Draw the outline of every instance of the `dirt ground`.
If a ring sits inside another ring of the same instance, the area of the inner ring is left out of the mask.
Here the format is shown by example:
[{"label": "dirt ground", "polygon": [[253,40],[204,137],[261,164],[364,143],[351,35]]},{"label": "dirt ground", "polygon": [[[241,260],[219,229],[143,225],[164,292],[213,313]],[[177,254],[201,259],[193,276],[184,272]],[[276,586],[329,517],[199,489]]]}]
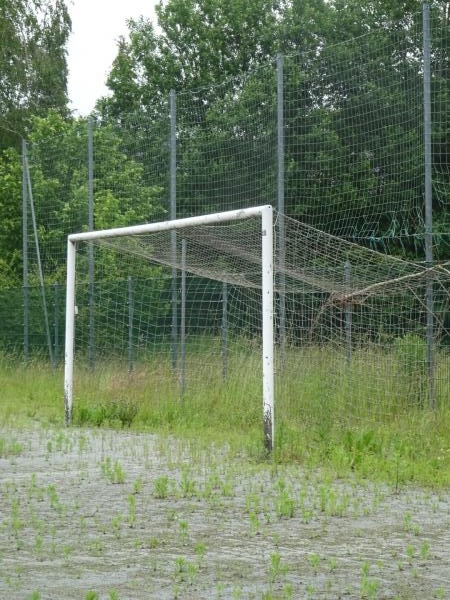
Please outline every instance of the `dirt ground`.
[{"label": "dirt ground", "polygon": [[244,457],[232,456],[226,447],[199,450],[197,444],[146,434],[100,430],[68,429],[45,430],[38,428],[23,431],[0,427],[0,598],[6,600],[135,599],[235,599],[308,598],[329,599],[390,598],[423,600],[450,597],[450,493],[410,488],[395,490],[381,484],[334,480],[322,473],[304,471],[301,467],[258,464]]}]

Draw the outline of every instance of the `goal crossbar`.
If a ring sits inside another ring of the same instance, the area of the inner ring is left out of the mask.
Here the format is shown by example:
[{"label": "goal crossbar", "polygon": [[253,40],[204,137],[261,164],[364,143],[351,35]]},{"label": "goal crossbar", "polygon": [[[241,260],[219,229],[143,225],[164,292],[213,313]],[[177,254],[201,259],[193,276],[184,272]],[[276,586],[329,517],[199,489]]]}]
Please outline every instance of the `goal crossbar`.
[{"label": "goal crossbar", "polygon": [[92,242],[116,237],[135,236],[167,231],[175,231],[197,226],[218,224],[261,217],[261,266],[262,322],[262,359],[264,439],[268,450],[273,450],[274,440],[274,318],[273,312],[274,298],[274,267],[273,210],[271,205],[243,209],[133,226],[69,234],[67,244],[66,320],[65,327],[65,350],[64,395],[65,419],[66,424],[70,424],[72,420],[73,394],[73,372],[75,337],[75,316],[76,312],[75,299],[76,250],[78,242]]}]

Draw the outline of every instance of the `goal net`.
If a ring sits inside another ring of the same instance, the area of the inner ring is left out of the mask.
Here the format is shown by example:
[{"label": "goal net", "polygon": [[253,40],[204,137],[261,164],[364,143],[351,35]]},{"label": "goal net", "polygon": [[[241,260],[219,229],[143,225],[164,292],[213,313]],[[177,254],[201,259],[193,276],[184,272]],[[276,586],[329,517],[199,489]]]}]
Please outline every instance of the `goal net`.
[{"label": "goal net", "polygon": [[[154,405],[165,407],[164,418],[170,420],[178,410],[192,418],[201,413],[225,419],[239,428],[261,420],[261,398],[265,441],[270,448],[277,435],[315,429],[320,433],[336,426],[405,419],[441,405],[448,395],[447,364],[449,264],[431,266],[378,253],[277,213],[272,223],[272,207],[255,208],[119,229],[69,235],[65,374],[66,420],[71,421],[73,394],[76,410],[82,411],[85,396],[93,397],[111,419],[126,419],[124,406],[140,412],[143,419],[156,419]],[[86,372],[94,376],[81,392],[81,381]]]}]

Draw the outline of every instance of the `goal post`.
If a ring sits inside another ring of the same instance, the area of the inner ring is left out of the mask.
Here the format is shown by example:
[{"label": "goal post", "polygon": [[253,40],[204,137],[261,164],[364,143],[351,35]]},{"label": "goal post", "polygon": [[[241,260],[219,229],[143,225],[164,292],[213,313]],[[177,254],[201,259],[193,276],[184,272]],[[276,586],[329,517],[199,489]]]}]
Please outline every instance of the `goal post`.
[{"label": "goal post", "polygon": [[[261,219],[261,236],[260,255],[261,266],[260,281],[261,288],[262,374],[262,395],[264,434],[265,445],[271,451],[274,446],[274,317],[274,257],[273,212],[272,206],[266,205],[237,210],[141,225],[77,233],[68,236],[67,249],[66,319],[65,332],[64,406],[65,410],[65,421],[68,426],[72,420],[76,306],[76,265],[77,245],[82,242],[94,242],[118,238],[142,236],[162,232],[180,231],[201,226],[218,225],[251,219]],[[150,253],[148,260],[153,260]],[[189,264],[185,267],[189,270]]]}]

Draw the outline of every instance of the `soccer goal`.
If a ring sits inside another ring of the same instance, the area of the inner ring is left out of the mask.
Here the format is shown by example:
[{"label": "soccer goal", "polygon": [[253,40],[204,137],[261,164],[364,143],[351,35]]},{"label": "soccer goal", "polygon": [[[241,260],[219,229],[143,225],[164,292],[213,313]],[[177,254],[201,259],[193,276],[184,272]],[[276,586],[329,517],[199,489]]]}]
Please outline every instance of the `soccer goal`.
[{"label": "soccer goal", "polygon": [[[68,237],[65,388],[65,419],[70,424],[74,405],[76,422],[99,423],[134,420],[130,411],[137,410],[136,418],[149,425],[156,419],[165,424],[192,418],[213,429],[224,424],[253,433],[261,422],[261,436],[270,450],[274,447],[276,429],[277,450],[306,439],[311,445],[327,431],[338,434],[340,430],[372,428],[382,423],[420,420],[427,410],[448,405],[448,315],[450,279],[450,264],[427,265],[380,253],[322,231],[264,206],[150,224],[73,234]],[[98,415],[82,415],[98,405]],[[429,303],[431,290],[434,307]]]},{"label": "soccer goal", "polygon": [[[271,450],[274,444],[274,259],[273,214],[271,205],[135,226],[71,234],[68,238],[67,257],[64,395],[66,424],[72,423],[74,388],[77,384],[74,368],[75,351],[88,362],[95,362],[93,348],[103,347],[113,365],[116,359],[115,350],[120,329],[122,354],[128,363],[128,371],[135,369],[137,362],[152,361],[153,375],[165,370],[155,360],[155,353],[166,354],[172,370],[177,374],[179,390],[182,396],[186,387],[186,355],[190,352],[197,355],[197,363],[192,362],[191,370],[205,371],[207,349],[215,344],[219,348],[221,377],[208,384],[211,395],[220,380],[226,380],[232,367],[232,361],[249,371],[260,373],[259,391],[262,396],[262,419],[265,444]],[[242,323],[250,312],[252,316],[234,338],[246,341],[247,355],[259,353],[259,363],[256,367],[243,366],[242,352],[232,356],[232,321]],[[190,339],[186,335],[187,314],[199,314],[197,325],[192,325]],[[163,342],[162,321],[170,323],[167,343]],[[95,274],[101,269],[102,275],[93,279],[93,250],[95,245]],[[148,390],[153,386],[151,369],[146,385]],[[87,324],[84,338],[77,334],[77,329],[83,330],[83,323]],[[197,290],[187,298],[186,290],[189,285]],[[247,398],[236,398],[236,405],[245,403]],[[128,257],[128,261],[118,260],[117,256]],[[153,351],[148,351],[151,340]]]}]

